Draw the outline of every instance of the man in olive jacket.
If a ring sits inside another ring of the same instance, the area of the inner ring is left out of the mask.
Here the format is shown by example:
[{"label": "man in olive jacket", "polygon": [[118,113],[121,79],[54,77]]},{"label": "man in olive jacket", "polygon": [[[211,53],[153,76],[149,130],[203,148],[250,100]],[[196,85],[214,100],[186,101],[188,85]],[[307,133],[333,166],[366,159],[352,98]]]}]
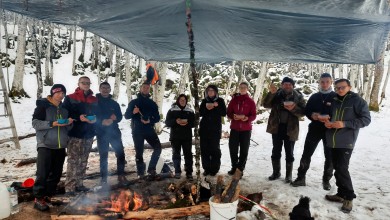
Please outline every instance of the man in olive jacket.
[{"label": "man in olive jacket", "polygon": [[301,93],[294,89],[295,82],[290,77],[285,77],[281,84],[282,88],[278,90],[274,84],[270,84],[270,90],[263,102],[263,106],[266,108],[271,108],[271,112],[268,121],[267,132],[272,134],[273,147],[271,159],[272,158],[273,173],[268,179],[272,181],[277,179],[281,176],[280,171],[280,163],[282,147],[284,145],[286,156],[286,173],[285,182],[289,184],[292,180],[292,173],[294,157],[293,153],[295,142],[298,138],[299,132],[299,117],[304,116],[305,101]]},{"label": "man in olive jacket", "polygon": [[369,125],[371,121],[370,113],[366,102],[357,94],[350,91],[351,89],[350,81],[346,79],[340,79],[335,81],[335,88],[337,95],[332,103],[331,118],[323,121],[328,129],[326,132],[327,147],[332,148],[332,160],[335,171],[334,175],[336,180],[336,184],[338,188],[336,195],[326,195],[325,198],[330,201],[343,203],[341,210],[344,212],[349,213],[352,209],[352,200],[356,198],[348,168],[349,168],[349,162],[359,133],[359,129]]}]

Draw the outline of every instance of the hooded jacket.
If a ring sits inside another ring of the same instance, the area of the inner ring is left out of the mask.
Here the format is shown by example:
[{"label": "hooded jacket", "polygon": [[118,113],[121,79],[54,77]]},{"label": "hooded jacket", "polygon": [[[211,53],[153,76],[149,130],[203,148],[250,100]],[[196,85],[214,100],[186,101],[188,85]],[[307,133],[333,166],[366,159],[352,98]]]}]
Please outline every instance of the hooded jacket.
[{"label": "hooded jacket", "polygon": [[[106,98],[104,98],[100,93],[96,95],[98,102],[98,110],[96,115],[97,119],[96,124],[96,129],[97,135],[105,134],[115,132],[120,132],[118,125],[118,124],[122,119],[123,118],[119,104],[114,100],[112,99],[112,95],[110,95]],[[107,126],[102,125],[102,121],[105,119],[110,119],[113,114],[117,117],[116,118],[111,125]]]},{"label": "hooded jacket", "polygon": [[96,115],[98,108],[98,100],[93,94],[92,90],[89,90],[88,95],[85,95],[83,90],[77,88],[74,93],[66,96],[63,105],[63,107],[67,109],[71,118],[75,119],[73,128],[69,131],[69,136],[81,139],[87,139],[91,138],[95,136],[95,124],[88,124],[90,123],[80,121],[80,115]]},{"label": "hooded jacket", "polygon": [[355,93],[351,92],[348,92],[341,101],[336,95],[333,102],[331,118],[331,122],[338,121],[343,121],[345,127],[338,129],[328,129],[326,132],[326,138],[328,147],[335,148],[344,148],[353,149],[355,145],[359,133],[359,129],[369,125],[371,121],[371,118],[368,106],[365,100]]},{"label": "hooded jacket", "polygon": [[[304,111],[306,103],[301,93],[294,89],[291,99],[287,100],[285,94],[281,88],[273,95],[270,91],[264,99],[263,104],[264,108],[271,108],[271,112],[269,118],[266,132],[273,134],[277,134],[278,132],[280,121],[280,115],[281,111],[288,111],[287,130],[287,134],[289,137],[290,141],[294,141],[298,140],[299,132],[299,117],[304,116]],[[296,104],[295,108],[291,111],[286,110],[283,105],[283,101],[292,101]]]},{"label": "hooded jacket", "polygon": [[46,98],[36,100],[36,107],[33,114],[32,125],[35,130],[36,130],[37,148],[43,147],[53,149],[62,149],[67,147],[68,139],[68,131],[72,128],[73,124],[66,126],[57,126],[53,127],[53,122],[59,119],[65,119],[69,118],[67,110],[63,107],[61,102],[57,107],[51,101],[51,95]]},{"label": "hooded jacket", "polygon": [[[250,98],[248,94],[242,95],[241,96],[239,93],[234,95],[228,106],[227,113],[227,115],[231,120],[230,128],[237,131],[245,131],[252,130],[252,123],[256,118],[256,106],[252,98]],[[249,118],[248,119],[247,121],[238,120],[234,120],[234,114],[243,115],[244,115]]]},{"label": "hooded jacket", "polygon": [[[160,121],[160,115],[159,113],[157,104],[151,99],[150,100],[150,95],[146,96],[145,96],[140,93],[138,93],[137,98],[133,100],[129,103],[128,107],[125,113],[125,118],[127,119],[131,119],[131,123],[132,133],[135,134],[144,133],[155,132],[154,127],[155,123],[156,123]],[[146,118],[150,120],[150,123],[146,124],[142,123],[141,121],[141,117],[142,117]],[[134,114],[132,113],[136,105],[139,108],[142,115],[140,113]]]},{"label": "hooded jacket", "polygon": [[[216,86],[212,85],[206,88],[205,97],[202,101],[199,109],[200,115],[202,118],[200,122],[200,132],[199,130],[200,135],[211,135],[213,136],[217,134],[221,134],[222,130],[222,117],[226,116],[226,106],[224,100],[218,96],[218,90]],[[216,92],[216,96],[212,98],[207,96],[207,91],[210,87],[211,88]],[[210,110],[207,109],[206,106],[207,103],[215,103],[213,102],[218,102],[218,106]]]},{"label": "hooded jacket", "polygon": [[[181,140],[185,140],[192,139],[192,129],[194,126],[195,117],[194,112],[187,104],[184,108],[180,108],[178,104],[173,104],[170,110],[168,111],[165,122],[166,126],[171,128],[170,137],[170,141],[177,139]],[[179,119],[177,118],[183,119],[187,119],[188,124],[184,126],[182,126],[176,123],[176,119]]]}]

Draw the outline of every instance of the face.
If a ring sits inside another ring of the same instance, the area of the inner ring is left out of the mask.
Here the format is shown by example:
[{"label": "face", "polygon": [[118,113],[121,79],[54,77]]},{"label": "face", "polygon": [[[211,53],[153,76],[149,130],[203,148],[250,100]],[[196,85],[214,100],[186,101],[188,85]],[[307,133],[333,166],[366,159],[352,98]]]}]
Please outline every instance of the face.
[{"label": "face", "polygon": [[144,84],[143,84],[140,89],[141,94],[146,95],[148,95],[150,92],[150,85]]},{"label": "face", "polygon": [[335,85],[335,91],[339,96],[343,96],[347,94],[350,91],[351,87],[347,85],[349,84],[347,82],[343,81],[344,82],[339,82],[336,84]]},{"label": "face", "polygon": [[186,106],[187,102],[185,98],[186,97],[180,97],[179,100],[179,105],[183,107]]},{"label": "face", "polygon": [[85,91],[89,91],[90,89],[90,87],[91,83],[89,78],[80,78],[79,81],[78,85],[81,90]]},{"label": "face", "polygon": [[216,93],[214,89],[210,88],[207,90],[207,93],[208,97],[215,97],[216,95]]},{"label": "face", "polygon": [[331,87],[332,83],[332,79],[328,77],[323,77],[325,78],[320,78],[319,85],[320,83],[320,88],[323,90],[327,90]]},{"label": "face", "polygon": [[106,98],[110,95],[111,89],[112,88],[108,85],[104,84],[100,86],[99,90],[102,96],[102,97]]},{"label": "face", "polygon": [[52,97],[56,102],[61,102],[65,96],[65,93],[63,92],[57,92],[53,94]]},{"label": "face", "polygon": [[288,82],[284,82],[282,85],[282,90],[287,93],[291,93],[292,92],[294,87],[292,83]]},{"label": "face", "polygon": [[248,88],[246,84],[243,84],[239,85],[239,90],[241,95],[243,95],[247,94]]}]

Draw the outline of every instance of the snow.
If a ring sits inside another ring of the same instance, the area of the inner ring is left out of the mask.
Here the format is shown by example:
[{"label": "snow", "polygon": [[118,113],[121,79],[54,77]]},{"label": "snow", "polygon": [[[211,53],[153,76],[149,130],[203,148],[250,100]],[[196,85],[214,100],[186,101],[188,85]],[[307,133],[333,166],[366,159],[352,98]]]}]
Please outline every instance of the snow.
[{"label": "snow", "polygon": [[[312,158],[311,166],[307,174],[307,186],[296,188],[284,183],[284,159],[282,163],[282,178],[275,181],[268,181],[268,176],[272,173],[271,162],[271,154],[272,146],[271,135],[265,132],[267,124],[254,124],[247,165],[243,178],[240,182],[243,194],[258,192],[263,192],[263,199],[262,204],[270,208],[273,213],[280,219],[288,219],[288,214],[297,203],[301,195],[311,197],[311,215],[317,219],[390,219],[390,195],[390,180],[388,172],[390,168],[388,144],[390,140],[390,130],[388,126],[390,122],[390,113],[389,102],[386,98],[379,113],[371,112],[372,120],[371,124],[366,128],[361,129],[355,149],[350,162],[350,171],[357,197],[354,201],[354,206],[351,214],[345,214],[340,211],[341,204],[328,202],[323,198],[327,194],[332,194],[336,193],[335,179],[331,179],[332,188],[330,192],[323,190],[321,182],[324,160],[322,143],[319,145]],[[5,159],[6,163],[0,163],[0,180],[9,185],[15,181],[22,181],[29,177],[34,177],[35,165],[31,165],[18,168],[14,166],[20,159],[36,156],[36,144],[35,137],[20,140],[22,148],[18,150],[10,143],[0,144],[0,160]],[[26,70],[24,82],[25,91],[33,98],[27,99],[22,99],[20,104],[12,103],[12,109],[14,113],[17,130],[19,135],[24,135],[36,132],[32,129],[31,122],[32,114],[35,107],[36,93],[36,80],[35,75],[29,74],[32,70]],[[72,55],[70,53],[55,61],[54,72],[54,82],[65,84],[69,95],[76,88],[78,76],[71,76]],[[123,140],[126,151],[126,158],[128,162],[126,170],[135,170],[133,145],[129,121],[123,120],[120,124],[123,136]],[[295,179],[301,156],[309,120],[300,121],[300,135],[295,148],[295,158],[293,175]],[[225,174],[230,168],[230,162],[228,146],[228,139],[221,139],[222,161],[220,174]],[[98,153],[91,153],[88,172],[96,172],[99,168]],[[125,88],[122,84],[118,101],[124,114],[127,107],[127,98],[125,94]],[[98,90],[97,75],[87,71],[86,75],[90,77],[92,83],[91,88],[96,94]],[[163,111],[164,117],[174,99],[170,98],[164,101]],[[162,157],[169,160],[171,156],[171,149],[163,149]],[[0,139],[11,137],[11,132],[3,129],[0,134]],[[169,138],[168,132],[163,132],[160,136],[161,142],[167,142]],[[8,124],[8,118],[0,118],[0,122],[3,126]],[[171,71],[166,78],[170,79],[179,76]],[[223,131],[229,131],[229,122],[223,125]],[[114,155],[110,153],[110,164],[115,164]],[[45,85],[43,94],[48,94],[50,87]],[[88,184],[98,184],[97,180],[89,180]],[[113,85],[115,79],[111,77],[108,81]],[[13,71],[13,65],[9,70],[12,77]],[[250,218],[250,214],[241,214]],[[150,154],[149,149],[145,154]],[[88,46],[86,50],[92,50]],[[3,69],[5,74],[7,69]]]}]

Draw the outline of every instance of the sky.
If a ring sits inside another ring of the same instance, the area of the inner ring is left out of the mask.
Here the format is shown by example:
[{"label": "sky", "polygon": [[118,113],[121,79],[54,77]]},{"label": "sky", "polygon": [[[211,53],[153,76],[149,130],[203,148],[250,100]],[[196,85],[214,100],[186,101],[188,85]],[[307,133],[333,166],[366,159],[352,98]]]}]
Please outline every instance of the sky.
[{"label": "sky", "polygon": [[[390,130],[388,126],[390,122],[390,103],[388,99],[384,99],[379,113],[371,112],[372,121],[369,126],[360,130],[358,139],[350,161],[350,172],[357,197],[353,202],[353,210],[349,215],[340,211],[341,204],[328,202],[324,198],[326,194],[336,194],[335,178],[331,179],[332,190],[328,191],[323,190],[321,182],[324,162],[323,149],[321,142],[312,158],[311,166],[306,177],[307,186],[296,188],[284,183],[285,170],[284,151],[282,155],[282,178],[275,181],[268,181],[268,176],[272,174],[271,158],[272,144],[271,135],[265,132],[267,124],[254,124],[247,165],[240,183],[243,194],[258,192],[263,192],[263,198],[262,204],[270,208],[273,213],[280,219],[288,219],[288,214],[298,202],[300,196],[309,196],[311,200],[311,215],[317,219],[390,219],[390,180],[388,170],[390,170],[390,153],[388,147],[390,140]],[[36,157],[36,139],[32,137],[20,141],[21,149],[17,150],[12,143],[0,144],[0,160],[5,159],[7,163],[0,163],[0,181],[8,185],[15,181],[22,181],[27,178],[34,177],[35,169],[35,164],[30,165],[19,168],[13,166],[23,158]],[[31,122],[36,99],[36,78],[34,74],[30,74],[34,69],[27,67],[23,86],[32,99],[23,98],[19,103],[11,103],[18,134],[23,135],[34,133]],[[61,83],[65,85],[69,94],[76,88],[78,76],[71,76],[72,53],[63,55],[61,59],[54,61],[54,83]],[[129,171],[135,171],[134,152],[129,120],[124,120],[119,124],[122,132],[122,136],[128,163],[125,169]],[[292,179],[296,179],[297,171],[302,153],[309,120],[300,121],[300,132],[299,139],[295,145],[295,159]],[[228,138],[221,139],[222,163],[219,174],[226,174],[230,167],[230,160],[228,152]],[[91,153],[87,173],[97,172],[99,168],[98,153]],[[127,107],[127,98],[125,92],[125,88],[122,84],[118,101],[124,114]],[[87,73],[92,82],[91,89],[96,93],[98,87],[96,74]],[[173,101],[173,96],[164,100],[163,113],[164,117]],[[161,142],[169,142],[169,129],[165,128],[160,137]],[[163,149],[161,156],[167,161],[171,161],[171,149]],[[111,152],[109,157],[110,169],[115,169],[115,155]],[[0,134],[0,139],[12,136],[10,131],[2,130]],[[85,181],[87,186],[93,186],[99,184],[99,179]],[[223,125],[223,132],[229,132],[229,122]],[[0,122],[3,126],[8,124],[8,119],[0,118]],[[250,220],[252,213],[239,214]],[[50,86],[45,86],[43,94],[48,95]],[[152,151],[146,150],[145,158],[149,157]],[[174,78],[178,75],[170,72],[168,77]],[[12,82],[13,65],[9,70]],[[387,64],[388,56],[386,56],[385,71],[387,71]],[[110,77],[109,82],[113,85],[114,79]],[[87,53],[91,50],[90,46],[87,46]],[[4,44],[3,39],[1,43],[3,50]],[[6,76],[7,69],[3,69]],[[114,178],[109,182],[116,182]],[[135,175],[128,178],[135,178]],[[388,90],[385,95],[389,95]]]}]

